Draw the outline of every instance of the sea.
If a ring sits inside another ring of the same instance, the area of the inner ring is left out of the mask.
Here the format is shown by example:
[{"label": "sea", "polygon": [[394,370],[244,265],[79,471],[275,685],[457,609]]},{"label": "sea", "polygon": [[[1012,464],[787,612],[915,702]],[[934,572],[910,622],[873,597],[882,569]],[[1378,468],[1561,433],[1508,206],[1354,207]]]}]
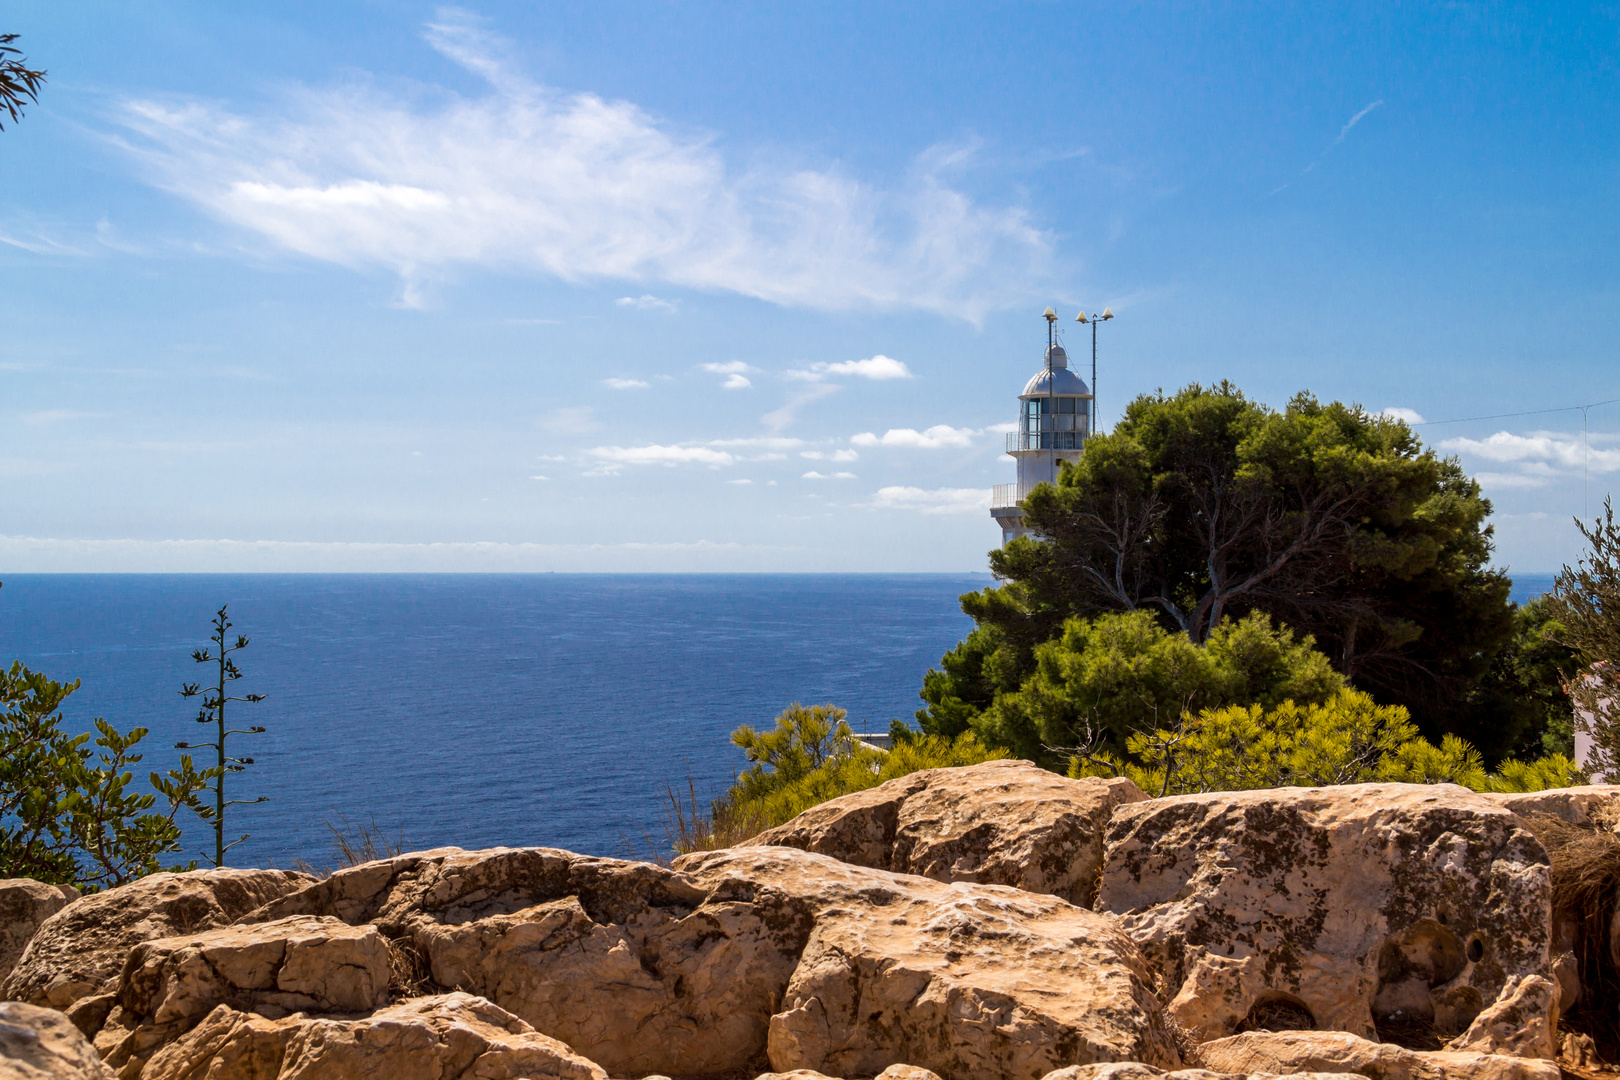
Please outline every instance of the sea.
[{"label": "sea", "polygon": [[[100,716],[122,729],[149,728],[140,775],[176,764],[175,742],[210,737],[179,688],[210,676],[190,655],[208,644],[211,618],[222,605],[250,647],[234,656],[244,674],[231,691],[266,695],[262,703],[232,706],[231,727],[263,725],[263,735],[233,736],[229,752],[255,761],[229,781],[228,797],[267,800],[228,812],[229,837],[250,834],[226,861],[241,866],[331,865],[332,831],[371,825],[406,848],[541,845],[593,854],[644,857],[668,853],[664,809],[671,789],[707,803],[748,764],[728,735],[742,723],[766,728],[790,702],[837,704],[857,731],[887,731],[891,719],[913,717],[924,673],[972,627],[957,598],[992,583],[989,574],[853,575],[15,575],[0,576],[0,656],[80,687],[64,704],[64,726],[78,733]],[[193,818],[185,822],[187,857],[212,849],[211,830]],[[1514,580],[1516,601],[1547,591],[1553,576],[1524,574]]]},{"label": "sea", "polygon": [[[375,826],[407,847],[541,845],[600,855],[667,854],[663,805],[671,787],[706,804],[748,764],[728,736],[742,723],[767,728],[790,702],[838,704],[857,731],[887,731],[891,718],[912,718],[925,672],[972,627],[957,598],[992,583],[990,575],[0,575],[0,658],[82,686],[64,704],[65,727],[87,732],[98,715],[122,729],[148,727],[140,775],[176,764],[175,742],[211,737],[179,690],[186,682],[206,682],[213,669],[191,661],[192,650],[207,646],[212,616],[222,605],[250,646],[234,656],[244,674],[231,691],[266,695],[262,703],[231,706],[230,727],[265,726],[265,735],[232,736],[229,752],[255,762],[228,782],[227,797],[268,800],[228,811],[228,837],[251,836],[227,857],[231,865],[328,865],[333,859],[329,824]],[[185,832],[187,852],[212,851],[211,828],[192,818]]]}]

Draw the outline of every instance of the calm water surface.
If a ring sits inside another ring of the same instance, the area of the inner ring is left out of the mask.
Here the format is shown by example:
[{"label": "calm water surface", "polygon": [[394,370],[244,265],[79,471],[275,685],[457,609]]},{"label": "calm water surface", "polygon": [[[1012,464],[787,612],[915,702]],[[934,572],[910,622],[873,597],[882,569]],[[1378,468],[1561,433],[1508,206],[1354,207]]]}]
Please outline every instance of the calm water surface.
[{"label": "calm water surface", "polygon": [[[924,672],[972,627],[956,597],[992,582],[988,575],[241,575],[9,575],[0,591],[0,658],[17,658],[59,680],[83,679],[65,711],[72,730],[89,730],[92,717],[151,728],[145,766],[170,767],[173,743],[202,733],[177,689],[209,674],[189,653],[206,642],[211,614],[223,603],[253,644],[238,657],[247,676],[232,689],[269,695],[235,717],[270,730],[232,744],[258,761],[239,780],[241,794],[271,801],[231,812],[252,838],[234,853],[237,865],[287,865],[298,856],[324,863],[329,842],[322,821],[340,814],[402,832],[409,846],[547,845],[614,855],[658,829],[662,785],[692,777],[703,795],[719,793],[745,763],[727,736],[739,723],[766,724],[789,702],[836,702],[858,729],[886,729],[890,717],[911,717]],[[195,850],[206,838],[195,825],[186,838]]]}]

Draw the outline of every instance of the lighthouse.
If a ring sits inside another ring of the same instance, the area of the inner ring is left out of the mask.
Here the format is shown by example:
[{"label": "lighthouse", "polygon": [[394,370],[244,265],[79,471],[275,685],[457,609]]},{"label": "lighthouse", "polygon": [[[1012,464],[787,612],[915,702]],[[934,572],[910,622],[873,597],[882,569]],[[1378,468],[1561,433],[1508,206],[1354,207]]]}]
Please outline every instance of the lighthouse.
[{"label": "lighthouse", "polygon": [[993,486],[990,513],[1003,531],[1003,544],[1031,532],[1024,526],[1021,502],[1039,482],[1056,482],[1063,462],[1077,462],[1092,428],[1093,392],[1083,379],[1069,368],[1068,355],[1054,337],[1055,312],[1047,307],[1048,341],[1042,368],[1027,383],[1019,397],[1019,411],[1016,430],[1006,435],[1006,451],[1017,463],[1017,482]]}]

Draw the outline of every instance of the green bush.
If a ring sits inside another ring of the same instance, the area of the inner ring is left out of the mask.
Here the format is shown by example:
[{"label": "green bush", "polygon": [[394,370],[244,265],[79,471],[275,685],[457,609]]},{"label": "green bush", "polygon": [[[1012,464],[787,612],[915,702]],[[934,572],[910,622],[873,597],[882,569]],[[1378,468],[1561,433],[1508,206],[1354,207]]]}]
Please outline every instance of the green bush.
[{"label": "green bush", "polygon": [[778,716],[773,729],[761,732],[746,724],[732,733],[732,741],[743,748],[751,764],[726,793],[712,803],[707,816],[697,812],[672,788],[666,813],[670,844],[679,853],[725,847],[783,823],[820,803],[924,769],[960,766],[1008,757],[1004,751],[987,749],[971,732],[955,739],[924,734],[898,738],[887,753],[858,743],[846,721],[846,710],[829,704],[809,706],[793,703]]},{"label": "green bush", "polygon": [[1223,619],[1201,646],[1165,628],[1146,610],[1085,619],[1075,618],[1065,623],[1061,636],[1035,648],[1035,670],[1015,692],[997,694],[992,706],[968,721],[986,745],[1006,749],[1016,756],[1057,768],[1078,747],[1099,748],[1118,755],[1134,733],[1173,723],[1184,713],[1235,704],[1274,706],[1286,700],[1308,703],[1327,702],[1347,685],[1309,637],[1300,638],[1259,612],[1237,621]]},{"label": "green bush", "polygon": [[1415,783],[1455,783],[1481,791],[1530,791],[1578,783],[1574,763],[1559,753],[1531,762],[1505,761],[1495,773],[1487,773],[1475,748],[1454,735],[1444,736],[1439,747],[1421,737],[1404,706],[1379,706],[1368,694],[1345,688],[1326,701],[1302,706],[1290,700],[1270,708],[1260,705],[1236,705],[1185,714],[1174,725],[1136,732],[1127,740],[1126,757],[1105,753],[1076,754],[1070,761],[1069,775],[1126,775],[1153,796],[1198,792],[1387,781]]},{"label": "green bush", "polygon": [[[23,877],[91,889],[122,884],[162,868],[164,859],[180,850],[180,829],[174,819],[183,806],[208,816],[197,795],[213,777],[212,770],[195,770],[190,756],[182,756],[180,769],[148,776],[154,793],[133,792],[131,768],[143,759],[134,750],[148,732],[144,727],[122,733],[98,717],[93,751],[89,733],[72,736],[62,730],[60,706],[81,684],[61,684],[14,662],[9,671],[0,670],[0,822],[0,877]],[[160,796],[165,806],[156,810]]]}]

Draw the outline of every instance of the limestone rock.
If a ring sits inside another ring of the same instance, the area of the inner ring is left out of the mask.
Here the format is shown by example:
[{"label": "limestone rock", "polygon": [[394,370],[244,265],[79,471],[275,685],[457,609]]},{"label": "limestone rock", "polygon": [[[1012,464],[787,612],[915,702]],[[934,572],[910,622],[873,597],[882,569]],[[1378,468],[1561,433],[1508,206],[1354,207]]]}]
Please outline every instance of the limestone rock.
[{"label": "limestone rock", "polygon": [[1202,1069],[1184,1069],[1170,1072],[1137,1063],[1108,1063],[1065,1067],[1048,1074],[1041,1080],[1260,1080],[1362,1080],[1359,1074],[1307,1072],[1291,1074],[1285,1077],[1275,1077],[1271,1074],[1224,1074]]},{"label": "limestone rock", "polygon": [[1613,828],[1620,824],[1620,784],[1596,784],[1524,793],[1479,793],[1479,797],[1523,817],[1535,813],[1547,814],[1574,825]]},{"label": "limestone rock", "polygon": [[714,899],[782,897],[803,916],[805,944],[769,1025],[768,1057],[775,1070],[812,1069],[835,1075],[867,1076],[901,1061],[953,1080],[985,1076],[1036,1076],[1067,1063],[1136,1059],[1174,1067],[1180,1063],[1139,955],[1112,921],[1052,897],[992,885],[948,884],[858,867],[784,847],[744,847],[686,856],[675,864]]},{"label": "limestone rock", "polygon": [[65,1010],[83,999],[111,993],[129,950],[142,941],[211,929],[229,924],[249,912],[314,880],[310,875],[274,870],[221,869],[183,873],[158,873],[117,888],[78,899],[42,922],[1,991],[0,996]]},{"label": "limestone rock", "polygon": [[[873,1080],[942,1080],[936,1074],[928,1070],[908,1065],[898,1064],[889,1066],[876,1076]],[[814,1070],[806,1069],[797,1069],[789,1072],[772,1072],[759,1075],[755,1080],[838,1080]],[[664,1078],[647,1077],[643,1080],[664,1080]]]},{"label": "limestone rock", "polygon": [[1560,1080],[1556,1062],[1512,1056],[1459,1052],[1425,1052],[1408,1050],[1392,1044],[1372,1042],[1347,1033],[1320,1031],[1290,1031],[1282,1032],[1251,1032],[1201,1044],[1200,1051],[1204,1068],[1218,1072],[1247,1074],[1352,1073],[1374,1080]]},{"label": "limestone rock", "polygon": [[1112,818],[1097,909],[1116,914],[1157,971],[1171,1014],[1200,1040],[1237,1032],[1250,1014],[1286,1010],[1302,1015],[1295,1025],[1377,1038],[1377,1025],[1422,1024],[1449,1038],[1461,1034],[1514,980],[1550,971],[1551,891],[1546,852],[1514,814],[1453,785],[1366,784],[1189,795],[1123,805]]},{"label": "limestone rock", "polygon": [[4,983],[39,926],[49,917],[78,897],[77,891],[70,886],[56,886],[26,878],[0,879],[0,986]]},{"label": "limestone rock", "polygon": [[463,992],[416,999],[359,1019],[339,1020],[296,1015],[276,1021],[220,1005],[184,1037],[155,1053],[137,1075],[143,1080],[368,1080],[607,1080],[605,1070],[487,1001]]},{"label": "limestone rock", "polygon": [[1447,1043],[1446,1050],[1512,1055],[1552,1059],[1558,1056],[1557,1020],[1559,1013],[1559,988],[1552,980],[1533,975],[1512,978],[1497,1000],[1476,1016],[1467,1031]]},{"label": "limestone rock", "polygon": [[79,1030],[59,1011],[16,1002],[0,1002],[0,1080],[113,1080],[113,1073],[101,1060]]},{"label": "limestone rock", "polygon": [[920,771],[813,807],[792,820],[753,839],[752,844],[789,846],[830,856],[856,865],[924,876],[943,882],[961,881],[998,884],[1055,895],[1089,908],[1096,892],[1104,831],[1115,806],[1148,798],[1129,779],[1067,779],[1026,761],[1000,760],[971,766]]},{"label": "limestone rock", "polygon": [[419,953],[435,984],[478,993],[618,1075],[723,1073],[744,1070],[766,1056],[778,1071],[809,1068],[835,1075],[870,1076],[900,1061],[929,1069],[950,1080],[993,1074],[1033,1076],[1074,1061],[1139,1059],[1174,1067],[1179,1062],[1138,952],[1112,921],[1054,898],[995,886],[951,884],[864,868],[790,848],[749,847],[685,857],[676,870],[545,849],[425,852],[353,868],[264,907],[253,920],[304,914],[372,922],[385,934]]}]

